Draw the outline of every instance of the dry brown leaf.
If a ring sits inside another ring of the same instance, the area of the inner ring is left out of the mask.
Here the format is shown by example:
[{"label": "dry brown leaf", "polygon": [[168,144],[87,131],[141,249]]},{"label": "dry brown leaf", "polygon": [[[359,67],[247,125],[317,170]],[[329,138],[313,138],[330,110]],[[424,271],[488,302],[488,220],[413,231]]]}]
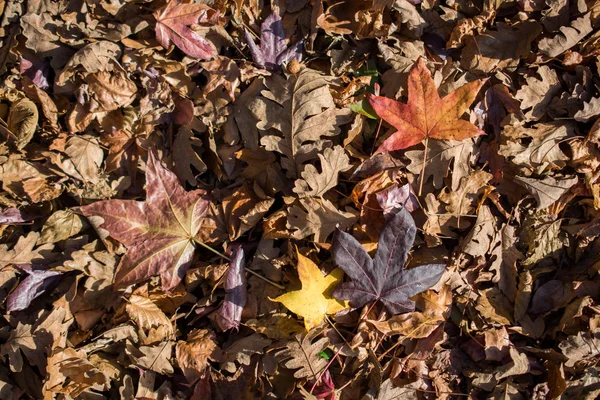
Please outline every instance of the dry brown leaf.
[{"label": "dry brown leaf", "polygon": [[316,168],[312,165],[307,165],[301,175],[303,179],[296,179],[293,191],[298,194],[301,198],[306,197],[323,197],[325,193],[336,186],[338,182],[338,174],[347,171],[352,167],[349,163],[349,158],[341,146],[336,146],[332,149],[328,148],[323,153],[318,155],[320,160],[321,172],[318,172]]},{"label": "dry brown leaf", "polygon": [[174,337],[174,329],[172,323],[162,310],[157,307],[149,298],[137,295],[132,295],[129,299],[126,310],[131,319],[135,322],[141,332],[146,332],[147,339],[143,343],[151,343],[156,341],[160,341]]},{"label": "dry brown leaf", "polygon": [[183,370],[184,375],[189,383],[193,383],[202,376],[207,365],[208,359],[212,357],[213,352],[217,349],[216,338],[214,332],[203,329],[201,330],[197,329],[191,331],[188,335],[186,341],[178,341],[176,348],[176,356],[179,367]]}]

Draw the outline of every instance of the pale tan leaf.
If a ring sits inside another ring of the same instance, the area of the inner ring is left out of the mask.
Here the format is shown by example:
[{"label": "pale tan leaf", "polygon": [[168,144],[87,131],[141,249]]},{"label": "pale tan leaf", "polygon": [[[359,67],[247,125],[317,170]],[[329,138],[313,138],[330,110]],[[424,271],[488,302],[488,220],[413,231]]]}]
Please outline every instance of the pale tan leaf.
[{"label": "pale tan leaf", "polygon": [[157,339],[163,335],[165,339],[173,337],[174,333],[173,325],[161,309],[156,306],[149,298],[137,295],[132,295],[129,299],[126,310],[130,317],[137,325],[140,330],[151,332],[155,329],[159,331]]},{"label": "pale tan leaf", "polygon": [[346,154],[343,147],[339,146],[326,149],[323,153],[318,155],[321,167],[320,173],[314,165],[306,165],[305,170],[301,172],[302,179],[296,179],[293,191],[301,197],[323,197],[326,192],[336,186],[338,182],[338,173],[350,170],[349,158]]},{"label": "pale tan leaf", "polygon": [[327,199],[304,198],[299,200],[302,206],[306,211],[297,206],[292,206],[289,210],[289,214],[287,224],[288,229],[294,229],[294,238],[298,239],[302,239],[313,234],[315,242],[324,242],[327,238],[335,229],[338,224],[343,229],[347,229],[359,219],[355,214],[348,212],[340,211]]},{"label": "pale tan leaf", "polygon": [[[202,142],[199,138],[194,136],[194,132],[187,126],[182,126],[177,134],[173,143],[172,156],[174,167],[174,171],[179,179],[183,184],[188,183],[193,186],[197,185],[196,175],[206,172],[207,167],[201,158],[198,153],[202,153]],[[196,174],[192,169],[192,166],[196,170]]]},{"label": "pale tan leaf", "polygon": [[267,132],[272,128],[279,132],[281,136],[268,133],[262,137],[260,143],[269,151],[276,151],[282,155],[281,166],[287,172],[288,178],[298,178],[304,169],[304,163],[316,158],[318,153],[331,146],[331,140],[324,138],[336,135],[340,132],[339,125],[350,121],[351,110],[347,109],[336,109],[334,101],[329,91],[329,84],[333,79],[325,76],[311,69],[306,68],[296,75],[290,75],[287,80],[279,75],[273,75],[267,78],[264,83],[267,89],[261,92],[262,96],[257,97],[249,106],[251,110],[259,121],[256,126],[263,132]]},{"label": "pale tan leaf", "polygon": [[43,226],[40,237],[38,240],[38,244],[53,243],[72,237],[76,235],[89,226],[84,218],[70,210],[66,210],[60,210],[51,215]]},{"label": "pale tan leaf", "polygon": [[16,135],[17,139],[17,148],[21,149],[27,145],[31,140],[36,130],[39,117],[37,106],[30,100],[26,98],[22,98],[12,104],[8,117],[7,124],[10,131]]},{"label": "pale tan leaf", "polygon": [[77,136],[73,135],[67,142],[64,152],[68,155],[67,159],[63,161],[62,166],[63,170],[68,174],[86,183],[98,183],[100,179],[99,168],[104,158],[104,154],[96,138],[89,135]]},{"label": "pale tan leaf", "polygon": [[168,375],[173,374],[174,371],[173,366],[170,361],[174,344],[172,340],[150,346],[141,346],[137,349],[134,345],[127,343],[125,351],[135,365],[141,368],[159,373],[159,374]]},{"label": "pale tan leaf", "polygon": [[305,378],[314,379],[321,370],[327,365],[328,361],[324,358],[317,355],[329,345],[329,338],[323,337],[314,342],[313,341],[321,331],[315,328],[303,337],[301,334],[295,336],[293,341],[287,342],[285,348],[276,352],[275,356],[285,368],[295,370],[294,377],[299,378]]},{"label": "pale tan leaf", "polygon": [[556,34],[553,38],[543,38],[538,44],[538,48],[545,54],[551,57],[556,57],[576,45],[579,41],[592,32],[593,29],[591,23],[590,13],[588,13],[573,21],[569,27],[564,26],[560,28],[560,33]]},{"label": "pale tan leaf", "polygon": [[543,65],[538,68],[537,73],[541,79],[534,76],[530,76],[526,78],[526,85],[522,86],[516,94],[515,98],[521,101],[521,110],[528,110],[525,115],[529,121],[536,121],[540,119],[545,115],[550,104],[553,98],[561,93],[562,89],[555,70],[551,69],[547,65]]}]

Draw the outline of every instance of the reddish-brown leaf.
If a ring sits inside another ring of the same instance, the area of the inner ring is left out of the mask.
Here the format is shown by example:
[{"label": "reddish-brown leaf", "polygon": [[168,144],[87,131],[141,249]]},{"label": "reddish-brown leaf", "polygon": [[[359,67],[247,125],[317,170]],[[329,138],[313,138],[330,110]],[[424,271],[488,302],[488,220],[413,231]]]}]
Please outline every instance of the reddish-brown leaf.
[{"label": "reddish-brown leaf", "polygon": [[433,79],[423,59],[419,58],[411,69],[408,80],[408,103],[404,104],[389,98],[368,94],[368,101],[379,116],[398,130],[383,142],[376,153],[405,149],[415,145],[427,138],[446,140],[461,140],[484,134],[485,133],[470,122],[460,119],[474,100],[486,80],[479,80],[468,83],[441,99],[439,95]]},{"label": "reddish-brown leaf", "polygon": [[[209,208],[209,202],[205,197],[205,191],[199,190],[188,192],[181,186],[176,175],[161,165],[156,159],[150,151],[146,173],[147,197],[145,202],[130,200],[110,200],[97,202],[80,208],[84,215],[90,218],[94,226],[99,225],[109,232],[110,236],[127,246],[127,251],[118,265],[115,276],[115,285],[120,286],[136,283],[157,275],[161,275],[163,288],[167,290],[173,289],[181,280],[191,263],[195,248],[195,243],[201,242],[200,233],[207,222],[206,215]],[[102,222],[93,223],[96,217],[102,218]]]},{"label": "reddish-brown leaf", "polygon": [[156,26],[156,38],[164,48],[169,49],[171,42],[185,53],[191,57],[201,59],[211,59],[217,55],[217,51],[210,41],[191,27],[195,25],[208,23],[213,24],[217,22],[218,18],[218,12],[204,4],[186,4],[181,0],[171,0],[162,8],[156,11],[154,15],[157,21]]}]

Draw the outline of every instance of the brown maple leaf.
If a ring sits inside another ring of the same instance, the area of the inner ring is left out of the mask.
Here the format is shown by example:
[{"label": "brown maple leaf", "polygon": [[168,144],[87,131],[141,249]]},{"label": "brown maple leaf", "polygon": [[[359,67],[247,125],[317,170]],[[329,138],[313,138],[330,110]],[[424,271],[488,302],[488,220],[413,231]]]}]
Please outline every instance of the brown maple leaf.
[{"label": "brown maple leaf", "polygon": [[208,216],[210,203],[206,198],[206,192],[202,190],[187,192],[180,184],[176,175],[161,165],[156,159],[153,153],[149,152],[146,174],[147,198],[145,202],[130,200],[109,200],[97,202],[80,208],[81,212],[88,217],[94,226],[108,231],[109,235],[126,246],[127,250],[116,269],[114,283],[117,287],[139,282],[156,275],[161,275],[163,289],[168,290],[173,289],[181,280],[191,263],[196,244],[207,247],[204,243],[206,232],[214,230],[214,222]]},{"label": "brown maple leaf", "polygon": [[187,4],[180,0],[171,0],[162,8],[156,11],[154,15],[157,21],[156,26],[156,37],[159,42],[165,49],[169,49],[171,42],[189,56],[195,58],[209,60],[217,55],[217,51],[212,43],[200,34],[197,30],[192,28],[200,24],[217,24],[219,17],[219,13],[208,6],[204,4]]},{"label": "brown maple leaf", "polygon": [[383,142],[375,153],[405,149],[415,145],[428,138],[447,140],[461,140],[484,134],[484,132],[469,122],[459,118],[466,112],[486,80],[479,80],[468,83],[457,89],[442,99],[439,95],[433,79],[423,59],[419,58],[411,69],[408,80],[408,103],[404,104],[392,99],[368,94],[368,101],[379,116],[398,130]]}]

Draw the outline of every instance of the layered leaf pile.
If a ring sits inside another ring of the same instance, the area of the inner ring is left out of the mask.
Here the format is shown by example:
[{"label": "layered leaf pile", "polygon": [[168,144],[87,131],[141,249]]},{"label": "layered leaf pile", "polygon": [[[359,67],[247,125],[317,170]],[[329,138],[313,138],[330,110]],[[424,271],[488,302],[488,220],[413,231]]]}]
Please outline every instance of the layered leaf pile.
[{"label": "layered leaf pile", "polygon": [[0,354],[0,399],[435,399],[596,399],[599,392],[600,314],[600,1],[526,0],[376,0],[217,1],[183,0],[44,2],[6,1],[0,8]]}]

